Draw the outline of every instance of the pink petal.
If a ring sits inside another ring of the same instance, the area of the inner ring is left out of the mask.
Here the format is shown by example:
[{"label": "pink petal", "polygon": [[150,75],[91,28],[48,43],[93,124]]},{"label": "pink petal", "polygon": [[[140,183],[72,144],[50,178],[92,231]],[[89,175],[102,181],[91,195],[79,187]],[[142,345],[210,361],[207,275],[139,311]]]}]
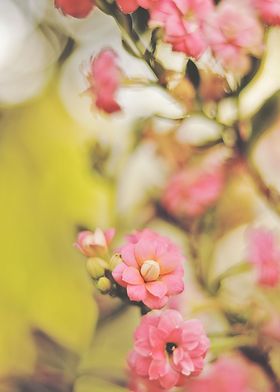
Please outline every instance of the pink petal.
[{"label": "pink petal", "polygon": [[161,274],[165,274],[173,272],[177,267],[179,265],[180,261],[177,256],[177,255],[172,252],[167,252],[163,254],[157,260],[160,265]]},{"label": "pink petal", "polygon": [[164,337],[165,337],[156,327],[152,326],[149,329],[149,341],[151,345],[153,348],[156,347],[163,349],[164,344],[165,346]]},{"label": "pink petal", "polygon": [[176,348],[173,353],[173,361],[175,365],[178,365],[183,358],[184,356],[184,349],[179,347],[180,348]]},{"label": "pink petal", "polygon": [[138,4],[136,0],[117,0],[117,3],[122,12],[127,14],[130,13],[134,12],[138,7]]},{"label": "pink petal", "polygon": [[166,374],[167,370],[167,364],[165,360],[152,360],[152,361],[149,368],[149,379],[152,380],[156,380],[165,374]]},{"label": "pink petal", "polygon": [[130,300],[135,301],[144,301],[146,297],[147,293],[146,289],[144,284],[140,285],[128,285],[127,288],[127,293]]},{"label": "pink petal", "polygon": [[143,279],[139,272],[139,270],[133,267],[127,267],[123,272],[122,276],[122,280],[127,283],[133,285],[140,285],[144,283]]},{"label": "pink petal", "polygon": [[149,292],[156,297],[160,298],[164,297],[167,292],[167,287],[165,283],[160,281],[153,281],[155,282],[150,282],[146,283],[146,287]]},{"label": "pink petal", "polygon": [[127,267],[124,263],[120,263],[120,264],[116,266],[112,273],[113,277],[117,283],[121,285],[122,286],[126,287],[126,283],[122,280],[122,275],[124,271]]},{"label": "pink petal", "polygon": [[161,376],[160,382],[161,386],[166,389],[169,390],[175,386],[179,380],[179,374],[170,367],[170,368],[166,374],[162,377]]},{"label": "pink petal", "polygon": [[145,239],[141,239],[135,246],[135,253],[136,259],[138,263],[140,266],[147,260],[154,259],[155,255],[155,247],[153,243],[153,241],[146,241]]},{"label": "pink petal", "polygon": [[183,321],[183,319],[181,315],[178,311],[174,310],[167,310],[163,315],[160,320],[158,326],[159,330],[161,330],[167,333],[171,333],[175,328],[179,328],[181,325]]},{"label": "pink petal", "polygon": [[168,293],[170,295],[176,295],[181,293],[184,289],[184,283],[182,278],[183,274],[183,271],[180,277],[180,274],[172,274],[172,273],[161,276],[161,281],[165,283],[167,287]]},{"label": "pink petal", "polygon": [[160,298],[156,297],[149,293],[147,293],[147,295],[145,299],[143,301],[146,306],[147,306],[151,309],[160,309],[164,307],[168,301],[168,298],[169,297],[165,296],[162,298]]},{"label": "pink petal", "polygon": [[134,249],[134,245],[132,244],[127,244],[127,245],[121,248],[120,253],[121,251],[121,256],[125,264],[132,266],[136,268],[138,267],[138,265],[135,258]]}]

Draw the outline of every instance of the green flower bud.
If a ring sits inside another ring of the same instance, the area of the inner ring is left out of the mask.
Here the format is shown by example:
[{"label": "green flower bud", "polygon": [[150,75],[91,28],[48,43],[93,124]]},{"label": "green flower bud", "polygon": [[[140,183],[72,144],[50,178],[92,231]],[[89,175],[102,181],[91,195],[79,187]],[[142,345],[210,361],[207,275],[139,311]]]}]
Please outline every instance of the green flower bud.
[{"label": "green flower bud", "polygon": [[119,265],[122,261],[121,255],[119,254],[114,254],[111,258],[109,263],[109,267],[112,272],[118,264]]},{"label": "green flower bud", "polygon": [[100,278],[97,283],[97,287],[101,292],[101,293],[105,294],[109,292],[110,291],[112,286],[111,282],[108,278],[103,276],[103,277]]},{"label": "green flower bud", "polygon": [[93,279],[97,279],[105,275],[105,269],[108,268],[108,265],[105,260],[102,259],[97,257],[92,257],[87,260],[86,267],[89,274]]}]

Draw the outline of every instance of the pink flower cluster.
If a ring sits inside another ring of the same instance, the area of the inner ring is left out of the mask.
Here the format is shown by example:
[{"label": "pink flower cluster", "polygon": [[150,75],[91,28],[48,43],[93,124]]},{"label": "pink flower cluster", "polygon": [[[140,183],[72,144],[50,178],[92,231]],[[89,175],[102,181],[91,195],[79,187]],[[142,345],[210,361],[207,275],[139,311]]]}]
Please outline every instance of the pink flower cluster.
[{"label": "pink flower cluster", "polygon": [[111,228],[104,231],[98,228],[94,232],[88,231],[84,231],[80,232],[78,236],[77,241],[74,245],[81,253],[88,257],[94,257],[106,253],[111,242],[115,234],[115,229]]},{"label": "pink flower cluster", "polygon": [[203,54],[207,47],[207,43],[203,31],[204,25],[207,18],[214,8],[212,0],[166,0],[160,1],[150,10],[150,23],[154,26],[160,26],[164,29],[165,39],[166,42],[172,44],[173,50],[183,52],[187,55],[195,58],[199,58]]},{"label": "pink flower cluster", "polygon": [[140,6],[149,10],[151,27],[160,26],[164,33],[164,41],[171,44],[174,51],[182,52],[191,57],[197,59],[209,48],[220,63],[226,69],[242,75],[247,71],[250,63],[250,55],[259,56],[263,48],[263,28],[257,17],[255,10],[257,8],[264,19],[268,20],[273,24],[277,24],[280,14],[278,0],[251,0],[255,3],[250,5],[250,1],[239,2],[237,7],[233,0],[223,0],[215,7],[213,0],[135,0],[131,1],[117,0],[120,9],[126,13],[133,12]]},{"label": "pink flower cluster", "polygon": [[263,29],[254,12],[245,1],[243,5],[240,1],[237,6],[235,2],[231,0],[223,1],[216,7],[216,11],[211,16],[205,26],[205,31],[207,35],[209,44],[215,56],[220,62],[225,69],[234,71],[237,74],[243,75],[248,71],[250,64],[250,59],[249,55],[260,56],[263,49]]},{"label": "pink flower cluster", "polygon": [[61,10],[65,15],[69,15],[76,18],[83,18],[87,17],[94,7],[96,1],[92,0],[54,0],[55,7]]},{"label": "pink flower cluster", "polygon": [[149,314],[143,317],[140,324],[135,331],[134,340],[134,348],[128,359],[128,363],[132,372],[136,375],[151,383],[151,387],[148,391],[168,390],[176,386],[184,385],[189,376],[198,376],[204,367],[204,359],[209,347],[209,341],[204,331],[202,324],[199,320],[192,320],[184,321],[180,313],[174,310],[168,310],[158,313]]},{"label": "pink flower cluster", "polygon": [[169,297],[181,293],[184,288],[183,277],[184,273],[183,266],[183,257],[179,249],[167,238],[156,233],[150,229],[146,229],[128,237],[128,242],[119,249],[122,261],[113,271],[113,276],[117,283],[126,288],[128,297],[132,301],[141,301],[148,307],[152,309],[158,309],[163,307],[167,302]]},{"label": "pink flower cluster", "polygon": [[250,231],[249,236],[249,250],[248,257],[249,261],[253,264],[256,270],[258,283],[263,286],[267,286],[274,287],[279,284],[280,280],[280,248],[278,244],[274,234],[270,231],[265,229],[259,228]]},{"label": "pink flower cluster", "polygon": [[182,170],[173,176],[172,176],[167,185],[163,194],[162,200],[162,204],[169,213],[177,217],[196,217],[202,214],[217,201],[223,188],[224,182],[224,174],[221,168],[211,171],[206,171],[199,168],[191,168]]},{"label": "pink flower cluster", "polygon": [[111,49],[103,49],[96,57],[92,59],[88,79],[90,86],[88,90],[93,99],[95,106],[107,113],[111,113],[119,111],[120,107],[115,98],[115,96],[119,88],[121,81],[122,73],[117,63],[117,54]]}]

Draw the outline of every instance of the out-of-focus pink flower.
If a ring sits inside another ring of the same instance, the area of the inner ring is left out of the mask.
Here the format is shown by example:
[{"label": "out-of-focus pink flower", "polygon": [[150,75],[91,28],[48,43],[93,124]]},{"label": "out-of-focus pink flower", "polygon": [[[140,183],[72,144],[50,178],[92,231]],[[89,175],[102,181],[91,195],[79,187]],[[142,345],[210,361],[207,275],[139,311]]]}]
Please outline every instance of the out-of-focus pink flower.
[{"label": "out-of-focus pink flower", "polygon": [[129,237],[127,243],[117,250],[121,254],[122,262],[113,271],[113,276],[117,283],[126,288],[128,297],[133,301],[141,301],[147,306],[152,309],[158,309],[163,307],[167,302],[170,296],[178,294],[182,292],[184,288],[183,277],[184,273],[183,266],[183,257],[179,249],[167,238],[156,233],[149,229],[145,229]]},{"label": "out-of-focus pink flower", "polygon": [[228,0],[224,0],[216,7],[216,11],[212,15],[205,26],[205,33],[207,36],[209,44],[212,49],[215,56],[220,62],[225,69],[230,70],[238,75],[242,75],[246,73],[250,66],[250,59],[249,55],[259,56],[262,52],[263,48],[263,29],[252,9],[251,9],[246,1],[243,6],[240,1],[237,6],[235,2]]},{"label": "out-of-focus pink flower", "polygon": [[249,250],[248,257],[249,261],[255,266],[257,273],[257,279],[259,284],[265,286],[269,286],[273,287],[277,285],[280,281],[280,248],[277,242],[275,235],[271,231],[264,229],[260,228],[258,229],[254,229],[249,232]]},{"label": "out-of-focus pink flower", "polygon": [[280,25],[280,0],[252,0],[253,5],[256,7],[262,19],[266,24],[271,25]]},{"label": "out-of-focus pink flower", "polygon": [[150,21],[151,25],[161,26],[164,30],[164,40],[172,45],[173,50],[183,52],[188,56],[193,57],[196,59],[200,57],[207,48],[207,42],[203,30],[203,26],[210,13],[212,12],[214,7],[212,0],[164,0],[158,1],[150,11]]},{"label": "out-of-focus pink flower", "polygon": [[198,378],[189,381],[186,386],[186,391],[195,392],[248,392],[252,391],[249,384],[250,384],[249,375],[247,370],[243,362],[239,362],[237,359],[229,358],[224,357],[219,359],[212,367],[209,373]]},{"label": "out-of-focus pink flower", "polygon": [[83,231],[78,234],[77,242],[73,245],[76,247],[87,257],[92,257],[100,255],[106,253],[111,242],[115,234],[115,229],[111,228],[103,231],[98,227],[94,232],[88,231]]},{"label": "out-of-focus pink flower", "polygon": [[153,6],[156,2],[160,1],[158,0],[116,0],[116,2],[118,6],[121,10],[122,12],[127,14],[135,11],[140,7],[147,9],[148,9]]},{"label": "out-of-focus pink flower", "polygon": [[104,49],[94,58],[92,59],[91,64],[90,71],[88,75],[88,80],[90,84],[88,91],[92,96],[96,107],[108,113],[118,112],[121,109],[115,98],[115,96],[119,88],[121,81],[122,74],[121,70],[117,64],[117,54],[111,49]]},{"label": "out-of-focus pink flower", "polygon": [[224,183],[224,173],[222,169],[218,168],[214,171],[206,171],[200,168],[191,168],[182,170],[173,176],[169,181],[163,194],[162,200],[162,204],[169,213],[177,217],[195,217],[202,214],[216,202],[222,190]]},{"label": "out-of-focus pink flower", "polygon": [[204,366],[204,359],[209,347],[209,341],[204,331],[201,321],[195,319],[184,321],[180,313],[175,310],[168,310],[158,313],[148,314],[142,318],[141,322],[135,332],[134,338],[135,340],[133,351],[129,355],[128,362],[131,369],[139,376],[156,384],[160,387],[167,390],[175,386],[183,385],[190,376],[196,376],[200,374]]},{"label": "out-of-focus pink flower", "polygon": [[89,15],[89,14],[92,10],[94,8],[95,2],[94,0],[54,0],[55,7],[61,10],[65,15],[69,15],[76,18],[84,18]]}]

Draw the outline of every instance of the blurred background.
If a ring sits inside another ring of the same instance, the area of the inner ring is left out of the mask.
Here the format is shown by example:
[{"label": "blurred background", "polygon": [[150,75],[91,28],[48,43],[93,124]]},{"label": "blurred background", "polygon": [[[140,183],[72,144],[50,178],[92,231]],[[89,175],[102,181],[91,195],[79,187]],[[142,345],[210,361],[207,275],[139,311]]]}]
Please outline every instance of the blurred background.
[{"label": "blurred background", "polygon": [[[141,225],[146,209],[146,201],[165,180],[167,171],[165,164],[157,155],[153,143],[142,143],[131,153],[137,131],[145,118],[164,113],[171,117],[180,116],[182,110],[176,102],[155,87],[122,89],[118,95],[124,111],[111,117],[92,112],[90,99],[86,94],[86,74],[90,57],[102,47],[110,45],[118,51],[127,74],[153,77],[145,65],[125,52],[117,29],[112,19],[96,11],[84,20],[63,17],[54,7],[51,0],[0,0],[0,236],[1,240],[0,257],[0,392],[13,391],[19,392],[70,391],[78,368],[79,377],[75,385],[75,392],[124,391],[121,379],[134,328],[138,318],[134,309],[119,314],[117,318],[109,317],[115,306],[95,296],[93,287],[85,271],[83,258],[73,247],[78,229],[117,226],[121,233]],[[279,219],[254,192],[249,181],[239,178],[233,184],[221,210],[227,234],[217,246],[217,268],[227,260],[242,258],[244,225],[251,221],[279,229]],[[267,59],[253,85],[249,86],[242,95],[241,110],[244,116],[254,113],[270,95],[280,87],[280,32],[272,29],[269,37]],[[254,157],[268,183],[280,191],[280,128],[276,124],[258,144]],[[183,140],[199,140],[216,134],[215,126],[199,122],[188,124],[180,129],[179,134]],[[167,48],[162,48],[162,56],[171,68],[179,71],[183,64],[180,54],[170,58]],[[152,225],[181,239],[176,229],[158,220]],[[224,114],[233,117],[230,102],[225,102]],[[158,120],[158,128],[164,132],[169,123]],[[231,245],[233,240],[239,243],[233,255]],[[46,384],[44,374],[51,374]]]}]

